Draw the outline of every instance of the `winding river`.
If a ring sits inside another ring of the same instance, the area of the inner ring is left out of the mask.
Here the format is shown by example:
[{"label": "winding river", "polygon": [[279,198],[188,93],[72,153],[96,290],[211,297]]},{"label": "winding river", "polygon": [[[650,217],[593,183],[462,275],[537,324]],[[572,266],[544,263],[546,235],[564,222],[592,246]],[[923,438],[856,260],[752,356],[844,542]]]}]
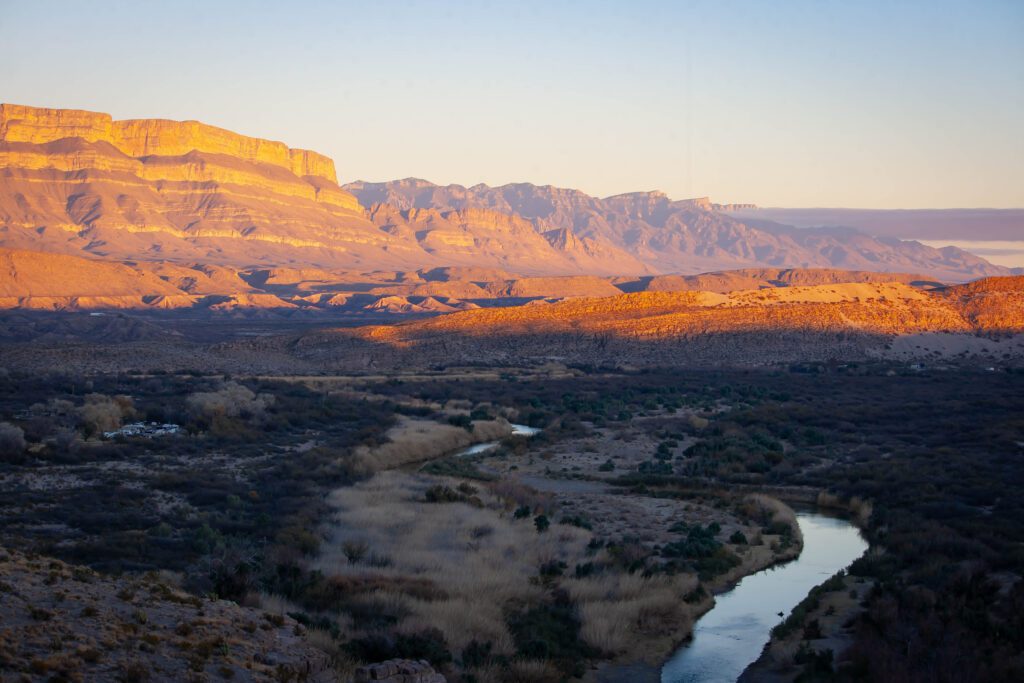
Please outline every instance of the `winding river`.
[{"label": "winding river", "polygon": [[805,542],[798,560],[763,570],[745,578],[732,590],[717,597],[715,606],[697,622],[691,642],[680,648],[662,669],[661,683],[734,683],[746,668],[758,658],[769,639],[771,628],[781,621],[780,612],[787,615],[814,587],[851,563],[865,552],[868,546],[854,526],[845,520],[814,513],[805,512],[796,514]]}]

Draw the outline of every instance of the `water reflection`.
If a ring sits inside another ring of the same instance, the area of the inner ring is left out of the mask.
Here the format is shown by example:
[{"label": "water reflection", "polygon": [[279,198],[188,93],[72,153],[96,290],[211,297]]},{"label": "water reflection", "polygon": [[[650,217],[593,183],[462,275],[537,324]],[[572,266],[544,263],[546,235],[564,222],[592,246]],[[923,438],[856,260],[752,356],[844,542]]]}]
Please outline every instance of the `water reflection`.
[{"label": "water reflection", "polygon": [[665,683],[734,683],[748,665],[757,659],[768,640],[771,628],[781,621],[780,612],[788,614],[811,590],[864,553],[868,546],[856,529],[847,521],[813,513],[799,513],[797,517],[804,537],[804,547],[799,559],[784,565],[767,569],[745,578],[732,591],[717,597],[716,606],[696,623],[692,642],[681,648],[663,668],[661,680]]}]

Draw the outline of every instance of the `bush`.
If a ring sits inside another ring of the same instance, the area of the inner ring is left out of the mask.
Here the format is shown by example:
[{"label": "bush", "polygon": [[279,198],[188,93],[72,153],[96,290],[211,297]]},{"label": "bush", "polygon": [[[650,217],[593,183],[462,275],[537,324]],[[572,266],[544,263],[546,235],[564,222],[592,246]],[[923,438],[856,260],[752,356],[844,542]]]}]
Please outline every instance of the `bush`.
[{"label": "bush", "polygon": [[552,601],[524,611],[511,614],[508,620],[508,626],[516,645],[518,655],[532,659],[550,660],[567,675],[578,677],[585,673],[584,660],[599,654],[579,638],[580,623],[574,606],[563,592],[556,591]]},{"label": "bush", "polygon": [[536,528],[538,533],[542,533],[548,530],[550,526],[550,522],[546,515],[541,515],[535,516],[534,520],[534,524]]},{"label": "bush", "polygon": [[459,486],[457,490],[445,485],[434,485],[427,489],[424,496],[425,502],[432,503],[453,503],[460,502],[467,503],[476,507],[483,507],[482,499],[475,495],[477,489],[464,483]]},{"label": "bush", "polygon": [[7,422],[2,422],[0,425],[0,462],[17,463],[22,461],[27,444],[24,437],[24,433],[22,429]]},{"label": "bush", "polygon": [[561,519],[559,523],[561,524],[574,526],[588,530],[592,530],[592,523],[585,517],[581,515],[575,515],[573,516],[566,516]]},{"label": "bush", "polygon": [[358,564],[366,555],[369,549],[369,545],[366,541],[360,540],[350,540],[344,542],[342,546],[343,552],[350,564]]},{"label": "bush", "polygon": [[687,536],[685,540],[669,543],[662,547],[661,556],[669,558],[696,559],[711,557],[722,545],[715,537],[714,523],[705,528],[698,524],[692,527],[687,528]]},{"label": "bush", "polygon": [[540,565],[539,570],[540,576],[544,578],[552,578],[562,576],[567,568],[566,563],[558,560],[551,560]]},{"label": "bush", "polygon": [[473,429],[472,419],[466,415],[457,415],[449,417],[448,421],[451,425],[464,428],[468,432],[472,433]]},{"label": "bush", "polygon": [[85,404],[78,411],[87,435],[91,435],[118,429],[125,418],[131,418],[135,416],[135,411],[131,399],[126,396],[111,396],[94,393],[85,396]]},{"label": "bush", "polygon": [[474,667],[482,667],[488,664],[491,658],[491,654],[493,647],[492,641],[480,642],[474,639],[462,651],[461,659],[463,667],[467,668]]},{"label": "bush", "polygon": [[398,634],[394,636],[375,634],[349,641],[345,647],[354,657],[366,662],[379,662],[395,658],[412,659],[416,660],[425,659],[437,668],[453,660],[443,634],[437,629],[431,628],[409,634]]},{"label": "bush", "polygon": [[187,403],[191,414],[210,425],[219,418],[234,418],[253,419],[262,417],[268,407],[274,403],[275,399],[274,395],[263,393],[258,395],[250,389],[236,382],[232,381],[224,384],[219,390],[212,392],[198,392],[188,396]]}]

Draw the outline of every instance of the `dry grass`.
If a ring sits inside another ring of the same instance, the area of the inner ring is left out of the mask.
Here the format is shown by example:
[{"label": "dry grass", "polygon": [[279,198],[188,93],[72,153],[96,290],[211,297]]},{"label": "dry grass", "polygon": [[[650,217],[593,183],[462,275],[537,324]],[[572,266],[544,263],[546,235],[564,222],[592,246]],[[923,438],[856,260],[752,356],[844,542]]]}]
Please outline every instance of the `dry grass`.
[{"label": "dry grass", "polygon": [[[541,564],[558,559],[571,567],[582,561],[591,533],[575,527],[557,525],[540,535],[530,519],[514,521],[497,498],[484,490],[478,492],[485,505],[482,509],[461,503],[432,504],[423,502],[424,491],[439,480],[399,471],[381,472],[367,482],[333,492],[328,501],[337,509],[334,525],[315,566],[329,576],[373,576],[388,578],[414,577],[432,582],[444,597],[440,599],[419,598],[390,589],[385,584],[371,596],[376,600],[389,600],[405,616],[397,628],[411,631],[433,626],[442,630],[453,652],[458,652],[473,639],[493,641],[496,654],[511,654],[515,651],[501,608],[512,599],[537,602],[544,597],[544,588],[531,581]],[[371,554],[391,560],[385,566],[353,565],[345,557],[341,546],[352,539],[368,542]]]},{"label": "dry grass", "polygon": [[698,581],[695,575],[657,576],[645,578],[638,574],[605,573],[597,576],[571,580],[563,583],[579,606],[582,624],[581,637],[589,644],[608,654],[617,655],[633,649],[637,641],[655,635],[686,633],[692,625],[692,610],[684,601],[684,597],[698,586]]},{"label": "dry grass", "polygon": [[751,494],[743,499],[747,504],[754,507],[753,518],[760,516],[769,519],[774,524],[785,524],[791,529],[793,539],[802,545],[802,533],[794,511],[788,505],[777,499],[764,494]]},{"label": "dry grass", "polygon": [[817,504],[822,507],[828,507],[842,510],[844,509],[853,515],[855,521],[862,529],[866,526],[873,512],[873,506],[871,501],[865,500],[855,496],[846,501],[834,494],[824,491],[818,493]]},{"label": "dry grass", "polygon": [[374,448],[360,447],[356,449],[355,455],[362,470],[368,472],[377,472],[435,458],[476,443],[504,438],[512,433],[508,422],[502,419],[491,421],[474,421],[472,434],[463,428],[427,420],[421,420],[404,417],[386,433],[389,442]]}]

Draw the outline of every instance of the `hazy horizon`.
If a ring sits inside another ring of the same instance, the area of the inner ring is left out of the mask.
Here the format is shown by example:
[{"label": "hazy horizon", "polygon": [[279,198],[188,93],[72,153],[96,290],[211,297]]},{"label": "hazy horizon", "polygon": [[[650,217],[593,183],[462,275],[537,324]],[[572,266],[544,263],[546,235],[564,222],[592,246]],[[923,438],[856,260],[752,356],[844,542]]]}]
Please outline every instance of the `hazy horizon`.
[{"label": "hazy horizon", "polygon": [[1013,2],[871,3],[849,6],[796,3],[770,7],[752,3],[610,3],[440,4],[409,1],[388,3],[216,4],[140,5],[120,2],[0,4],[0,51],[9,67],[0,74],[0,100],[31,105],[104,111],[118,118],[196,119],[220,127],[319,151],[335,158],[341,182],[419,177],[443,184],[526,182],[576,188],[598,197],[656,189],[676,198],[710,196],[715,202],[794,207],[899,208],[1024,207],[1024,133],[1019,114],[1024,108],[1024,7]]}]

